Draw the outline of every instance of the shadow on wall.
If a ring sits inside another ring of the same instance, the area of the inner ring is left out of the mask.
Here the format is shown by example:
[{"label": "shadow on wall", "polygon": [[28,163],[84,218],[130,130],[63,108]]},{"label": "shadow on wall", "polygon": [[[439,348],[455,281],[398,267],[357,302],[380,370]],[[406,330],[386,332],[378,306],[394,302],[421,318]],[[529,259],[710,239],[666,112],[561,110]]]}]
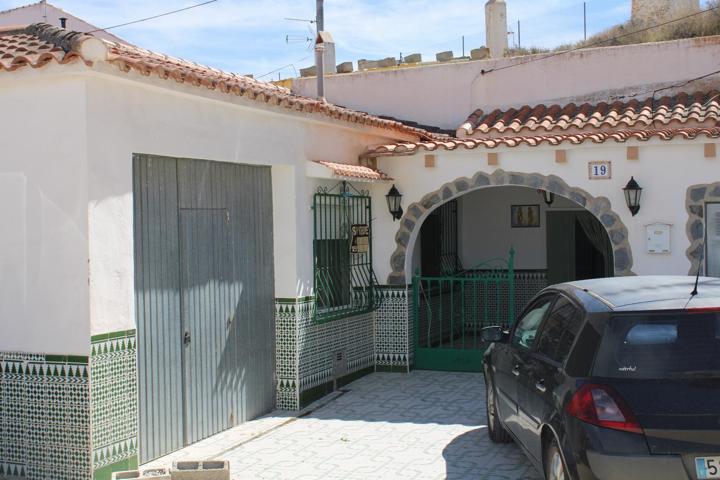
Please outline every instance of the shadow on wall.
[{"label": "shadow on wall", "polygon": [[446,446],[443,452],[443,457],[446,463],[446,480],[506,479],[541,480],[542,476],[532,467],[520,448],[515,443],[505,444],[495,444],[491,442],[487,434],[487,426],[483,426],[459,436]]}]

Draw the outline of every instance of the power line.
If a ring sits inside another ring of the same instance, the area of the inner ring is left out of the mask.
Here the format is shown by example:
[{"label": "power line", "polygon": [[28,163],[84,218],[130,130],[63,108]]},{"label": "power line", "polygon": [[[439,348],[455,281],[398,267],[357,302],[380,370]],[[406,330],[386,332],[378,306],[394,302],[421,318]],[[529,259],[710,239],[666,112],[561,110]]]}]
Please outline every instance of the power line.
[{"label": "power line", "polygon": [[94,33],[108,30],[130,25],[139,23],[159,18],[181,12],[196,8],[210,4],[220,0],[209,0],[204,2],[186,7],[152,16],[128,22],[120,24],[94,30],[85,33]]},{"label": "power line", "polygon": [[302,62],[310,58],[310,56],[307,56],[293,63],[288,64],[271,71],[262,75],[254,77],[258,79],[268,76],[285,69],[289,67],[291,67],[295,68],[295,64],[298,63]]},{"label": "power line", "polygon": [[484,75],[524,65],[531,63],[548,59],[585,49],[601,45],[605,43],[617,40],[648,31],[659,28],[720,9],[720,6],[712,7],[711,8],[668,21],[648,27],[607,39],[580,46],[575,48],[550,54],[545,56],[532,58],[520,63],[512,64],[487,70],[483,70],[480,75]]}]

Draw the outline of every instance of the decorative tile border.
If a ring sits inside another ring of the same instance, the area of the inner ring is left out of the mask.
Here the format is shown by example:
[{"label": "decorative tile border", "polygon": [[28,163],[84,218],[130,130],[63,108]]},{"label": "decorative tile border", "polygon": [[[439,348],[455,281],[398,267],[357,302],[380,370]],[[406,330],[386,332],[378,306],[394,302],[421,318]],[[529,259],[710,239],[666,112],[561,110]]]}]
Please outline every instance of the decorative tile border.
[{"label": "decorative tile border", "polygon": [[136,342],[135,330],[130,330],[99,335],[92,337],[90,364],[90,394],[92,417],[92,456],[94,476],[95,480],[109,479],[112,471],[138,464],[138,428]]},{"label": "decorative tile border", "polygon": [[[319,396],[325,395],[337,379],[374,367],[374,333],[373,322],[374,312],[335,320],[319,325],[311,319],[315,300],[310,296],[296,299],[276,299],[276,360],[277,390],[276,405],[279,410],[298,410]],[[333,357],[340,352],[343,357],[340,373],[336,372]]]},{"label": "decorative tile border", "polygon": [[0,352],[0,478],[13,476],[30,480],[70,479],[75,480],[89,480],[91,476],[88,357],[79,356],[63,356]]},{"label": "decorative tile border", "polygon": [[383,286],[378,291],[381,301],[375,317],[374,347],[375,353],[375,364],[382,369],[391,369],[395,367],[410,368],[410,352],[413,346],[410,328],[412,322],[409,321],[411,312],[408,297],[412,295],[412,290],[402,286]]}]

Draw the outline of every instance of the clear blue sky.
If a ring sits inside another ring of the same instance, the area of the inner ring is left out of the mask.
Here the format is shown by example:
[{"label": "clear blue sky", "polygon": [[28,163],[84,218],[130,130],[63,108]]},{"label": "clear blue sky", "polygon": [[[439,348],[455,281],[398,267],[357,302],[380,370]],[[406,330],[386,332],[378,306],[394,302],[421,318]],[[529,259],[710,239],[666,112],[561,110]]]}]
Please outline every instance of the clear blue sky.
[{"label": "clear blue sky", "polygon": [[[167,17],[113,30],[115,34],[139,46],[238,73],[261,75],[291,62],[298,68],[313,64],[312,52],[304,42],[286,43],[286,35],[301,38],[309,35],[309,23],[285,21],[283,17],[314,18],[315,0],[220,0],[216,3]],[[466,35],[466,50],[484,45],[484,0],[326,0],[326,27],[335,37],[338,61],[355,61],[361,58],[373,59],[421,52],[425,59],[434,59],[435,52],[452,49],[458,57],[462,50],[461,37]],[[522,45],[548,47],[583,39],[583,0],[507,0],[510,29],[515,31],[517,20],[522,21]],[[105,27],[191,5],[201,0],[49,0],[55,5],[100,27]],[[596,33],[629,18],[631,0],[588,0],[588,34]],[[19,6],[35,0],[0,0],[0,10]],[[293,69],[289,67],[281,71],[283,78],[295,75]]]}]

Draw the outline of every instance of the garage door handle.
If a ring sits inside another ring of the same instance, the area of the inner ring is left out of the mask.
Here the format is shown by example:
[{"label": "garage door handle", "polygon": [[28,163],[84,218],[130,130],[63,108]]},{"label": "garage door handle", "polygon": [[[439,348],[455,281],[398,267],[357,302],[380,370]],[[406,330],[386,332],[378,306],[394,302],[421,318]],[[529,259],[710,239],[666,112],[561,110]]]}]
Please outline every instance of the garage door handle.
[{"label": "garage door handle", "polygon": [[191,337],[190,332],[187,332],[187,330],[184,334],[183,342],[185,346],[189,345],[191,342]]},{"label": "garage door handle", "polygon": [[516,365],[511,371],[513,375],[517,377],[518,376],[520,375],[519,365]]},{"label": "garage door handle", "polygon": [[547,389],[543,382],[541,381],[535,384],[536,389],[542,393],[545,393]]}]

